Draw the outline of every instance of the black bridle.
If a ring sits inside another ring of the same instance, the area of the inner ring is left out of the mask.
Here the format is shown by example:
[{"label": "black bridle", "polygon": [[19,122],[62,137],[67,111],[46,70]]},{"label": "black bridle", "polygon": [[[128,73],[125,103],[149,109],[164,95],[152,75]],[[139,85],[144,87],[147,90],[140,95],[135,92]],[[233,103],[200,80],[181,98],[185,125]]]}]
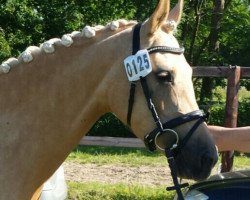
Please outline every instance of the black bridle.
[{"label": "black bridle", "polygon": [[[147,104],[156,125],[156,128],[145,136],[144,139],[145,146],[151,151],[157,150],[157,147],[165,151],[165,154],[167,158],[171,172],[172,177],[174,182],[174,186],[166,189],[169,190],[176,190],[180,200],[184,199],[181,190],[182,187],[186,187],[188,184],[179,184],[177,177],[176,167],[174,157],[181,151],[197,128],[203,121],[207,119],[208,115],[203,112],[204,111],[199,110],[191,112],[170,120],[162,124],[161,119],[160,119],[156,110],[150,94],[147,82],[146,77],[140,77],[140,81]],[[158,52],[176,54],[180,55],[184,53],[184,48],[176,48],[165,46],[154,46],[147,49],[148,53],[150,54]],[[159,147],[156,141],[159,136],[164,134],[173,134],[176,138],[176,140],[171,147],[165,148],[163,149]],[[135,92],[136,86],[136,82],[131,82],[129,101],[128,108],[127,118],[127,122],[130,127],[131,124],[131,120],[134,101]],[[172,129],[174,128],[188,122],[195,121],[193,120],[197,120],[192,127],[188,132],[183,139],[180,140],[177,133]],[[139,23],[134,27],[133,36],[133,45],[132,54],[135,55],[140,49],[140,32],[141,24]]]}]

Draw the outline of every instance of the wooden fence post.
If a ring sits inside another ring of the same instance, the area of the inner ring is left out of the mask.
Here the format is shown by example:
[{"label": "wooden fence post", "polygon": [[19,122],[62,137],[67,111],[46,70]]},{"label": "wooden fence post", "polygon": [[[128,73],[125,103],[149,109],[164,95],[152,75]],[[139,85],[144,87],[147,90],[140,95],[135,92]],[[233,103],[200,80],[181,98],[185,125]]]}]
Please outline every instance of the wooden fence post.
[{"label": "wooden fence post", "polygon": [[[231,68],[227,81],[227,93],[225,119],[225,127],[229,127],[234,128],[232,127],[237,127],[238,106],[238,94],[240,79],[241,72],[241,68],[236,66],[236,67]],[[221,172],[225,172],[232,171],[233,164],[234,152],[232,151],[222,152],[222,165]]]}]

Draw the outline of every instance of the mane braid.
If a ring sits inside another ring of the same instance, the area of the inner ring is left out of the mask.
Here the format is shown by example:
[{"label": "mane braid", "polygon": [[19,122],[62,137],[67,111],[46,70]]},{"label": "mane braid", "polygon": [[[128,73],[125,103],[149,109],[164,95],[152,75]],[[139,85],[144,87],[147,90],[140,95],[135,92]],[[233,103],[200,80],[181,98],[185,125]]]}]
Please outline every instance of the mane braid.
[{"label": "mane braid", "polygon": [[75,39],[80,38],[84,38],[89,39],[95,37],[97,33],[98,34],[104,31],[112,31],[115,33],[123,30],[136,24],[138,22],[134,21],[128,21],[124,19],[118,19],[120,20],[110,22],[106,25],[107,26],[97,25],[93,27],[87,26],[85,26],[81,32],[79,31],[73,31],[72,33],[63,35],[61,39],[57,38],[54,38],[47,41],[41,44],[40,47],[35,46],[31,46],[26,49],[25,51],[20,54],[18,58],[10,58],[2,63],[0,66],[0,75],[2,74],[6,74],[10,72],[12,67],[16,67],[20,63],[25,62],[23,63],[28,63],[32,62],[36,55],[41,55],[42,52],[45,52],[47,54],[52,54],[56,51],[55,46],[59,46],[70,47],[75,41]]}]

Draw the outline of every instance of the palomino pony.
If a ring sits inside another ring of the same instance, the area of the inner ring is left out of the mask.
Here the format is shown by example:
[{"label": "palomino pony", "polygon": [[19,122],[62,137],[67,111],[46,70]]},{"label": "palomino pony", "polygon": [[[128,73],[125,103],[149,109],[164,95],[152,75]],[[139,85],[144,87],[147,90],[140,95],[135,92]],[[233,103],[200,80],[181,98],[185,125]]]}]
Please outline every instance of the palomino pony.
[{"label": "palomino pony", "polygon": [[[65,35],[60,39],[53,39],[43,44],[39,47],[30,47],[20,55],[18,59],[12,58],[3,63],[0,68],[0,195],[0,199],[21,200],[31,199],[34,193],[52,174],[59,166],[83,136],[100,116],[108,112],[113,112],[124,122],[126,122],[129,92],[130,85],[123,64],[124,59],[132,54],[132,43],[135,21],[119,20],[106,26],[85,27],[82,32],[75,32]],[[192,83],[192,70],[186,61],[182,53],[166,52],[154,51],[148,56],[144,50],[143,58],[147,65],[151,65],[152,71],[146,75],[148,91],[155,107],[155,112],[161,121],[165,122],[177,117],[186,118],[188,113],[198,110]],[[178,175],[185,178],[200,179],[206,178],[217,160],[217,153],[212,139],[204,122],[201,122],[193,131],[192,135],[180,151],[175,155]],[[169,12],[169,0],[160,0],[156,9],[150,18],[144,22],[138,32],[137,41],[140,45],[140,49],[146,49],[157,46],[166,46],[170,49],[180,49],[179,45],[173,34],[173,28],[180,22],[183,4],[182,0]],[[143,140],[145,135],[157,127],[148,108],[142,88],[138,87],[135,94],[135,99],[131,121],[131,128],[137,136]],[[173,130],[181,140],[194,125],[198,119],[176,125]]]}]

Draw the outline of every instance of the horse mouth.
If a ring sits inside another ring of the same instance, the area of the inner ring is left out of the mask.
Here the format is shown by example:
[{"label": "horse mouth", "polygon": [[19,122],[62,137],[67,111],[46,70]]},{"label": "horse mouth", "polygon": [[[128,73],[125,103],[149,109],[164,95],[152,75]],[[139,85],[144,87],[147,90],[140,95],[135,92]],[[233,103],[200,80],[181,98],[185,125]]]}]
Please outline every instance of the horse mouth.
[{"label": "horse mouth", "polygon": [[195,181],[201,181],[206,179],[210,176],[212,169],[201,169],[203,168],[197,169],[186,169],[184,170],[177,167],[177,171],[178,177],[186,179],[191,179]]},{"label": "horse mouth", "polygon": [[[215,158],[206,156],[206,155],[201,156],[201,158],[193,159],[191,162],[187,160],[180,155],[181,156],[177,156],[176,159],[177,173],[180,178],[191,179],[192,179],[196,181],[200,181],[206,179],[210,176],[212,170],[216,163],[218,159],[218,157]],[[198,163],[197,161],[198,159]]]},{"label": "horse mouth", "polygon": [[206,179],[210,176],[211,172],[211,170],[201,170],[199,169],[195,171],[196,170],[192,170],[186,169],[187,170],[180,169],[182,170],[178,169],[177,170],[177,174],[179,178],[188,179],[196,181],[201,181]]}]

